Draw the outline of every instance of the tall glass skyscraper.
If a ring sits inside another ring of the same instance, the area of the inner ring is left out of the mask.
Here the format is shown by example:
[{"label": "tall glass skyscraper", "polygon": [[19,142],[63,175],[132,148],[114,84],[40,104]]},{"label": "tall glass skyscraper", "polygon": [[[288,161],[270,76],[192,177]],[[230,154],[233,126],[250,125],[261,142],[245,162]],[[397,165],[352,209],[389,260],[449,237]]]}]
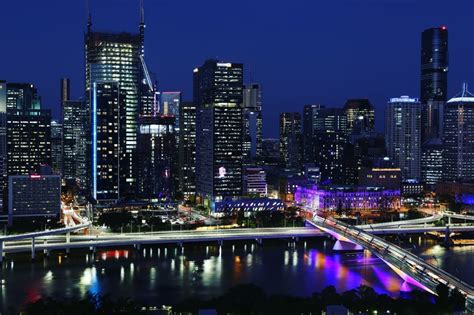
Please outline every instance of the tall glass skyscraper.
[{"label": "tall glass skyscraper", "polygon": [[242,164],[243,160],[242,137],[243,65],[238,63],[222,62],[215,60],[207,60],[204,64],[194,70],[194,80],[193,84],[194,100],[197,109],[196,122],[196,190],[198,196],[212,207],[214,202],[231,199],[236,199],[242,195]]},{"label": "tall glass skyscraper", "polygon": [[120,182],[120,197],[132,197],[136,194],[137,170],[136,156],[138,121],[140,110],[141,97],[146,80],[144,60],[144,31],[145,27],[143,11],[141,7],[141,20],[139,26],[139,33],[133,34],[123,32],[115,33],[94,32],[90,29],[92,25],[89,19],[88,29],[85,35],[85,61],[86,94],[89,108],[91,107],[92,89],[93,82],[116,82],[119,87],[126,95],[124,102],[124,116],[121,126],[125,131],[124,137],[120,137],[119,144],[121,160]]},{"label": "tall glass skyscraper", "polygon": [[420,157],[421,159],[421,143],[420,139],[421,131],[421,105],[418,99],[406,96],[402,96],[398,98],[392,98],[388,103],[385,114],[385,132],[387,151],[388,155],[392,160],[401,170],[402,180],[420,180],[421,172]]},{"label": "tall glass skyscraper", "polygon": [[442,134],[443,112],[444,103],[447,101],[448,76],[448,63],[449,59],[448,48],[448,31],[446,26],[427,29],[421,33],[421,69],[420,92],[421,102],[423,107],[422,114],[422,143],[430,138],[440,138]]},{"label": "tall glass skyscraper", "polygon": [[298,169],[302,167],[303,149],[303,142],[302,129],[301,114],[297,112],[286,112],[280,114],[280,154],[282,162],[286,167]]},{"label": "tall glass skyscraper", "polygon": [[346,114],[347,118],[347,131],[349,135],[355,133],[357,134],[374,132],[375,128],[375,112],[374,108],[368,99],[349,99],[344,106],[344,110]]},{"label": "tall glass skyscraper", "polygon": [[178,170],[179,174],[179,189],[183,194],[185,199],[193,199],[196,191],[196,133],[196,107],[193,102],[182,102],[179,114],[180,131],[179,136],[179,166]]}]

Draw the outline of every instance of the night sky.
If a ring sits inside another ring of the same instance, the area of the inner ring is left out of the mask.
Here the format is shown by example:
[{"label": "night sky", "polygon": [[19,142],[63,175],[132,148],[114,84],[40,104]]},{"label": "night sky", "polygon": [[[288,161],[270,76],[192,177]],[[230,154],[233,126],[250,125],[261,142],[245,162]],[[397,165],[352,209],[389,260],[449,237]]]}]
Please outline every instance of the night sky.
[{"label": "night sky", "polygon": [[[261,83],[264,89],[264,125],[266,137],[278,137],[278,114],[283,111],[302,111],[304,104],[319,103],[329,106],[342,106],[347,98],[367,97],[375,104],[377,112],[377,128],[383,131],[383,110],[388,98],[402,95],[419,96],[420,38],[422,29],[446,24],[449,31],[450,66],[449,73],[449,96],[456,94],[464,81],[474,85],[474,0],[277,0],[145,0],[146,32],[146,58],[149,69],[157,75],[160,90],[182,90],[185,100],[192,98],[192,70],[209,57],[245,64],[246,82],[253,81]],[[0,7],[0,78],[12,82],[31,82],[37,85],[45,107],[52,109],[57,117],[59,105],[59,77],[71,77],[72,96],[76,98],[83,95],[83,35],[86,19],[85,0],[2,0]],[[139,13],[139,0],[91,0],[93,29],[99,31],[138,31]]]}]

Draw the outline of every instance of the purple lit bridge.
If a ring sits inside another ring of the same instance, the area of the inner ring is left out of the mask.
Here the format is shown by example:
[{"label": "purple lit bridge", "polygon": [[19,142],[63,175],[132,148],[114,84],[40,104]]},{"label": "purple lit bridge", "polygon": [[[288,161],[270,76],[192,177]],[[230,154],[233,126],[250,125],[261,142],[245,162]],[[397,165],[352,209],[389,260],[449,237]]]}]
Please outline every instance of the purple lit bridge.
[{"label": "purple lit bridge", "polygon": [[451,289],[458,289],[466,298],[466,306],[470,312],[474,312],[474,289],[473,287],[443,270],[428,263],[410,252],[358,227],[349,225],[332,218],[323,218],[315,215],[313,220],[307,220],[307,223],[336,238],[337,241],[334,249],[345,250],[354,250],[367,249],[382,260],[402,278],[406,283],[414,285],[423,289],[435,295],[437,284],[445,284]]}]

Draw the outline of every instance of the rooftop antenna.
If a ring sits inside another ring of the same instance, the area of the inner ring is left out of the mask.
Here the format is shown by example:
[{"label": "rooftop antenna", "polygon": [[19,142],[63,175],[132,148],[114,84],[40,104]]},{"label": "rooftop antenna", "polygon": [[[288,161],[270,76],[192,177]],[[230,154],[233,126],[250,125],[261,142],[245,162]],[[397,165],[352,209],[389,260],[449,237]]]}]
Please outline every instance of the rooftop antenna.
[{"label": "rooftop antenna", "polygon": [[146,27],[145,23],[144,4],[143,0],[140,0],[140,17],[139,30],[141,46],[141,55],[144,56],[144,41],[145,27]]},{"label": "rooftop antenna", "polygon": [[90,0],[86,0],[86,7],[87,21],[87,30],[89,34],[91,31],[92,25],[92,21],[90,9]]}]

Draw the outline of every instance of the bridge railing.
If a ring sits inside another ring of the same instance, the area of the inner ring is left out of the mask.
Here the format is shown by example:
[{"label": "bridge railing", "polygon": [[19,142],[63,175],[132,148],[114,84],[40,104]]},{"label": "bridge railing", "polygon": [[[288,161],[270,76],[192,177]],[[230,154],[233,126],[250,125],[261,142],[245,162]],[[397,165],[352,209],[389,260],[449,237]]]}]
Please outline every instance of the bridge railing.
[{"label": "bridge railing", "polygon": [[371,234],[357,227],[349,225],[331,218],[323,218],[316,216],[312,219],[317,225],[319,224],[326,228],[331,229],[352,241],[361,245],[383,259],[395,264],[401,270],[421,284],[427,284],[434,292],[437,284],[442,283],[452,288],[456,288],[467,297],[469,304],[473,304],[474,300],[474,289],[468,284],[443,270],[428,263],[412,253],[403,249],[395,244],[390,243],[379,237]]}]

